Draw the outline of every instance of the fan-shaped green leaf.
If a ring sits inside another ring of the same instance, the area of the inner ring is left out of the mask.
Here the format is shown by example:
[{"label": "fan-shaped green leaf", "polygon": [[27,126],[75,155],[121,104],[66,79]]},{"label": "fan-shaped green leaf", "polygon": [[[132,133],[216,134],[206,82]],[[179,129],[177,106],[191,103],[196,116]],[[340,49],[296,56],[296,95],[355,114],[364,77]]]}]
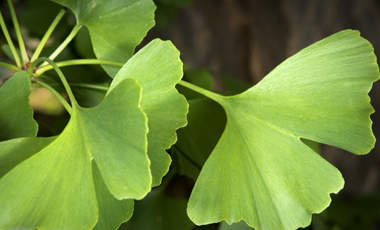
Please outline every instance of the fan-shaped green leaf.
[{"label": "fan-shaped green leaf", "polygon": [[170,41],[163,41],[156,39],[151,42],[134,55],[123,67],[114,79],[109,89],[111,89],[118,85],[121,80],[128,78],[133,78],[137,80],[142,89],[141,106],[148,118],[149,133],[148,134],[148,155],[151,162],[151,168],[153,179],[152,185],[155,186],[160,184],[162,178],[167,172],[169,168],[171,160],[165,149],[167,149],[176,142],[176,135],[175,130],[187,124],[186,117],[188,106],[185,98],[175,89],[175,85],[179,82],[182,76],[182,63],[179,58],[179,52]]},{"label": "fan-shaped green leaf", "polygon": [[[132,78],[119,83],[108,95],[100,105],[94,108],[87,109],[79,107],[74,101],[72,116],[70,121],[64,131],[53,141],[42,149],[30,148],[38,153],[28,151],[22,155],[31,156],[23,161],[3,176],[0,180],[0,229],[76,229],[80,230],[93,229],[98,219],[98,214],[104,214],[104,210],[98,212],[99,208],[112,207],[112,201],[107,200],[97,201],[97,198],[109,198],[110,194],[120,199],[130,198],[141,199],[150,191],[151,185],[150,164],[147,154],[147,118],[139,106],[141,89]],[[108,220],[110,226],[120,225],[118,217],[113,220]],[[121,219],[128,219],[128,211],[124,214],[119,214]],[[131,207],[130,200],[118,206]],[[30,145],[30,140],[20,139],[21,143],[25,141]],[[94,175],[92,167],[93,161],[98,166],[94,168]],[[34,138],[38,144],[42,140]],[[104,185],[100,178],[100,174],[104,181]],[[111,194],[106,193],[107,188]]]},{"label": "fan-shaped green leaf", "polygon": [[[114,0],[110,1],[106,0],[51,0],[72,10],[75,15],[77,20],[77,24],[82,25],[87,27],[90,33],[95,55],[98,59],[121,62],[126,62],[133,54],[135,48],[145,36],[148,30],[154,26],[154,14],[155,6],[152,0]],[[111,77],[114,77],[120,68],[113,66],[102,66]]]},{"label": "fan-shaped green leaf", "polygon": [[371,121],[369,117],[373,110],[370,104],[368,94],[373,82],[379,79],[378,68],[372,46],[355,31],[347,30],[333,35],[306,48],[284,62],[275,69],[256,86],[239,95],[230,97],[211,96],[224,107],[227,115],[227,124],[224,132],[216,147],[202,169],[190,198],[188,209],[189,216],[197,224],[204,224],[226,220],[229,224],[243,220],[256,229],[293,229],[306,226],[310,223],[311,214],[320,212],[330,204],[329,193],[336,193],[343,187],[344,181],[339,171],[328,163],[301,141],[303,138],[343,148],[357,154],[366,154],[374,145],[375,140],[371,131]]},{"label": "fan-shaped green leaf", "polygon": [[21,137],[32,137],[37,135],[38,126],[36,122],[33,118],[33,111],[29,104],[29,97],[31,90],[31,85],[29,76],[26,71],[20,71],[16,73],[7,81],[0,87],[0,141]]}]

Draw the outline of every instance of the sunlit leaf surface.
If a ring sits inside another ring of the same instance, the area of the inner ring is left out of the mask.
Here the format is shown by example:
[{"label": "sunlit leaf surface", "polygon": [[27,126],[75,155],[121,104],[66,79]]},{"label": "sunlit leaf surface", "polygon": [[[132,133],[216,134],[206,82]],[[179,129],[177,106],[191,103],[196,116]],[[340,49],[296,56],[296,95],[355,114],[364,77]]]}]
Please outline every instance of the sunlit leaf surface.
[{"label": "sunlit leaf surface", "polygon": [[[150,163],[147,154],[147,118],[139,106],[141,89],[135,80],[128,79],[121,82],[108,94],[100,105],[94,108],[88,109],[82,108],[73,102],[73,110],[71,119],[64,131],[58,137],[42,138],[17,139],[0,143],[0,147],[5,146],[6,152],[1,151],[0,162],[4,162],[13,154],[21,154],[16,161],[10,161],[15,167],[4,171],[0,181],[0,229],[76,229],[81,230],[92,229],[98,221],[98,213],[100,220],[98,230],[105,226],[115,228],[130,217],[133,208],[131,200],[116,201],[129,198],[141,199],[150,191],[151,185]],[[120,213],[112,213],[127,208]],[[109,210],[106,215],[104,209]],[[36,147],[32,145],[35,141]]]},{"label": "sunlit leaf surface", "polygon": [[16,73],[0,87],[0,141],[21,137],[32,137],[37,135],[38,126],[36,122],[33,118],[33,111],[29,104],[29,97],[31,90],[31,85],[29,76],[26,71],[20,71]]},{"label": "sunlit leaf surface", "polygon": [[176,142],[176,135],[175,130],[187,124],[186,117],[188,106],[185,97],[178,93],[175,87],[182,77],[182,63],[179,58],[179,52],[170,41],[163,41],[156,39],[151,42],[132,57],[120,71],[114,79],[109,89],[111,89],[119,84],[123,79],[130,78],[136,79],[142,88],[141,106],[148,118],[149,131],[148,136],[148,155],[151,162],[151,168],[153,179],[152,185],[155,186],[160,184],[162,178],[167,172],[169,168],[171,160],[169,155],[164,151]]},{"label": "sunlit leaf surface", "polygon": [[302,142],[301,138],[336,146],[358,154],[366,154],[373,148],[375,140],[371,130],[371,121],[369,116],[373,111],[368,94],[373,82],[379,79],[378,68],[372,46],[368,41],[360,37],[357,31],[346,30],[331,36],[312,45],[285,61],[254,87],[243,93],[232,97],[211,96],[224,107],[227,117],[227,125],[219,142],[202,169],[191,195],[188,208],[189,217],[197,224],[206,224],[226,220],[229,224],[243,220],[256,229],[295,229],[310,224],[311,214],[321,212],[330,204],[330,193],[336,193],[342,189],[344,182],[340,172]]},{"label": "sunlit leaf surface", "polygon": [[[90,33],[95,55],[98,59],[121,62],[126,62],[133,54],[135,48],[145,36],[149,29],[153,27],[154,23],[154,14],[155,6],[152,0],[147,0],[83,0],[79,1],[75,0],[51,0],[73,10],[77,20],[77,24],[82,25],[87,27]],[[114,77],[120,68],[113,66],[102,66],[112,78]]]}]

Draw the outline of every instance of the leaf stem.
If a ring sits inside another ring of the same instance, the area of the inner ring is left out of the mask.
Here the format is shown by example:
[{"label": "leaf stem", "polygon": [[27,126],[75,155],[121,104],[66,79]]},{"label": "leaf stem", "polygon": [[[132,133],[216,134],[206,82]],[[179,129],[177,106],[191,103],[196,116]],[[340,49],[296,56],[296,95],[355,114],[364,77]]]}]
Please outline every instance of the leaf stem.
[{"label": "leaf stem", "polygon": [[18,67],[8,63],[4,62],[0,62],[0,66],[2,66],[6,67],[15,71],[19,71],[20,69]]},{"label": "leaf stem", "polygon": [[39,80],[34,79],[34,80],[31,81],[34,83],[36,83],[50,91],[53,95],[57,97],[57,98],[62,104],[70,115],[72,114],[72,109],[71,107],[65,99],[53,88],[49,85]]},{"label": "leaf stem", "polygon": [[2,15],[0,11],[0,24],[4,35],[10,48],[15,60],[17,66],[20,68],[22,67],[22,64],[19,56],[16,50],[14,45],[7,28],[6,26]]},{"label": "leaf stem", "polygon": [[23,59],[22,65],[24,65],[29,62],[29,58],[27,52],[26,53],[26,48],[22,37],[21,32],[19,25],[14,8],[11,0],[7,0],[9,7],[11,15],[13,21],[14,27],[18,41],[20,50],[21,51],[22,61]]},{"label": "leaf stem", "polygon": [[70,86],[73,87],[78,87],[92,89],[96,90],[105,91],[105,92],[108,91],[109,87],[105,86],[96,85],[81,83],[70,83]]},{"label": "leaf stem", "polygon": [[[124,64],[119,62],[102,60],[94,59],[80,59],[78,60],[71,60],[59,62],[56,63],[57,66],[60,67],[76,65],[96,65],[94,64],[103,65],[107,65],[118,66],[122,67]],[[51,69],[53,69],[53,67],[49,65],[41,65],[37,70],[34,76],[37,77],[41,75],[45,72]]]},{"label": "leaf stem", "polygon": [[78,105],[78,104],[68,83],[64,75],[57,65],[51,60],[45,57],[41,57],[32,62],[33,63],[29,66],[28,71],[31,76],[33,75],[33,70],[35,66],[39,63],[43,61],[49,63],[53,68],[56,72],[60,78],[68,95],[71,102],[71,105],[74,106]]},{"label": "leaf stem", "polygon": [[58,14],[50,26],[41,40],[34,53],[31,59],[31,61],[32,61],[36,60],[39,56],[43,48],[54,30],[63,16],[65,14],[66,10],[64,7]]},{"label": "leaf stem", "polygon": [[[68,36],[63,42],[49,57],[50,60],[54,60],[66,47],[72,40],[81,28],[82,26],[78,24],[76,24]],[[47,64],[45,63],[41,64],[43,65]]]},{"label": "leaf stem", "polygon": [[215,101],[220,101],[224,96],[221,95],[210,91],[202,88],[200,87],[185,81],[181,80],[178,84],[185,87],[190,89],[203,95]]}]

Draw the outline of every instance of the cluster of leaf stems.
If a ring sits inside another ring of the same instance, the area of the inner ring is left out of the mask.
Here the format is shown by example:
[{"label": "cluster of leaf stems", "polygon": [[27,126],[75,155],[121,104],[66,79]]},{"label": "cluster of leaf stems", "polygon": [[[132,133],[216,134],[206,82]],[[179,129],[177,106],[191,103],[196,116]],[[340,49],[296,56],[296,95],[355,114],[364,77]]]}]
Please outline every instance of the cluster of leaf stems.
[{"label": "cluster of leaf stems", "polygon": [[[78,105],[68,82],[59,67],[78,65],[109,65],[122,67],[124,63],[113,61],[94,59],[82,59],[62,61],[55,63],[54,60],[67,46],[73,39],[82,27],[80,24],[76,24],[70,33],[66,38],[49,57],[40,57],[41,52],[52,33],[66,12],[66,8],[61,9],[60,11],[53,21],[38,45],[30,59],[27,53],[25,44],[21,34],[20,28],[13,5],[11,0],[7,0],[9,7],[17,38],[21,55],[21,58],[16,49],[5,23],[4,19],[0,11],[0,24],[4,35],[14,58],[16,65],[0,61],[0,65],[16,71],[24,70],[28,71],[33,83],[36,83],[50,91],[54,95],[56,96],[70,115],[72,112],[72,108],[66,100],[51,86],[38,79],[42,74],[49,70],[54,69],[61,80],[71,102],[72,106]],[[212,92],[185,81],[181,80],[178,84],[197,92],[217,101],[221,95]],[[95,88],[99,90],[107,91],[108,87],[77,83],[74,86],[86,88]]]}]

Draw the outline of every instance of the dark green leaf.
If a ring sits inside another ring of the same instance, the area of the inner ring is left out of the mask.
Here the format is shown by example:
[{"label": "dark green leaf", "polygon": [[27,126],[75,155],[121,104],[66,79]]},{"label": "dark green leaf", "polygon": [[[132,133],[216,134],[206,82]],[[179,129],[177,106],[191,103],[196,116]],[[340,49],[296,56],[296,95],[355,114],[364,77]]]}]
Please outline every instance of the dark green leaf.
[{"label": "dark green leaf", "polygon": [[179,174],[184,174],[194,179],[197,178],[202,166],[217,143],[224,129],[226,122],[226,118],[225,113],[221,106],[212,100],[205,98],[200,99],[188,100],[189,104],[188,125],[185,127],[177,131],[178,135],[178,140],[172,148],[172,153],[173,163]]}]

